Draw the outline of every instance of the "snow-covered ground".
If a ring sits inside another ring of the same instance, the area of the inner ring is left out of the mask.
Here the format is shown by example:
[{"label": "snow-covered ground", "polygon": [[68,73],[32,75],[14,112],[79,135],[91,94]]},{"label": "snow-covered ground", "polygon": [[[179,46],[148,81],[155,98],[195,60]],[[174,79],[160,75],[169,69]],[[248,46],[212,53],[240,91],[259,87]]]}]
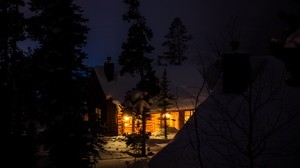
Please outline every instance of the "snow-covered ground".
[{"label": "snow-covered ground", "polygon": [[289,77],[284,64],[273,57],[254,57],[250,60],[251,66],[251,84],[247,90],[241,94],[223,94],[221,81],[216,86],[212,93],[197,109],[193,115],[174,137],[172,141],[151,158],[148,164],[148,168],[197,168],[201,167],[208,168],[237,168],[244,167],[267,168],[299,168],[300,162],[300,98],[300,86],[293,86],[287,85],[286,81]]},{"label": "snow-covered ground", "polygon": [[[98,168],[147,168],[148,161],[152,158],[153,155],[142,158],[135,158],[131,156],[127,153],[130,149],[130,148],[126,146],[125,137],[121,136],[113,136],[109,137],[104,137],[105,141],[106,139],[107,144],[104,145],[105,152],[100,152],[100,155],[101,159],[100,159],[95,167]],[[177,132],[173,132],[168,134],[168,138],[167,140],[162,136],[150,136],[150,138],[147,142],[147,148],[149,151],[146,152],[151,152],[155,154],[159,151],[165,146],[172,140],[176,133]]]}]

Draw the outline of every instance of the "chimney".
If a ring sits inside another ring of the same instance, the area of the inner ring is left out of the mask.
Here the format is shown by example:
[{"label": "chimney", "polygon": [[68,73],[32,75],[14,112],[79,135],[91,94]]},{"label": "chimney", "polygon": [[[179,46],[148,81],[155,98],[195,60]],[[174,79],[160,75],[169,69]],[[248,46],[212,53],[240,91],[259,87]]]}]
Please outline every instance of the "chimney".
[{"label": "chimney", "polygon": [[110,81],[114,80],[114,63],[112,63],[111,58],[112,57],[107,57],[107,59],[105,63],[104,64],[104,72],[106,76],[107,81],[110,82]]},{"label": "chimney", "polygon": [[234,43],[233,48],[233,53],[228,53],[223,55],[223,92],[226,93],[230,93],[239,94],[243,92],[247,89],[249,81],[250,65],[249,60],[249,56],[248,54],[238,53],[236,51],[238,47],[238,44]]}]

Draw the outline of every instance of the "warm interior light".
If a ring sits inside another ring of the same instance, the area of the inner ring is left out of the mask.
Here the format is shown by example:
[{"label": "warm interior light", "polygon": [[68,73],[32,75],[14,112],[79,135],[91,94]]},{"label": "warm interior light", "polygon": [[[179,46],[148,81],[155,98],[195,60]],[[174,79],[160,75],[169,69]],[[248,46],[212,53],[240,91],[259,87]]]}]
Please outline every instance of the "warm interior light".
[{"label": "warm interior light", "polygon": [[165,114],[163,114],[162,117],[168,119],[171,117],[171,114],[167,113]]},{"label": "warm interior light", "polygon": [[130,117],[128,116],[124,116],[124,120],[126,121],[130,120]]}]

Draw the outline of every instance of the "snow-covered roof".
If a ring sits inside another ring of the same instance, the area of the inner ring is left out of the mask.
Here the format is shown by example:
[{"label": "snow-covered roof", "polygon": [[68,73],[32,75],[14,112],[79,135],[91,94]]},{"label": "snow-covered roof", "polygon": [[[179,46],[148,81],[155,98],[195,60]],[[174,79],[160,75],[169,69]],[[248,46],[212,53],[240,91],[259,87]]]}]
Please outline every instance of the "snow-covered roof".
[{"label": "snow-covered roof", "polygon": [[[178,100],[176,101],[178,106],[176,108],[174,105],[174,109],[178,109],[178,108],[182,110],[187,109],[195,109],[195,98],[202,84],[203,80],[198,69],[200,67],[196,64],[187,63],[182,65],[170,65],[166,67],[168,80],[170,81],[170,86],[171,93],[173,93]],[[116,102],[120,103],[124,101],[124,98],[127,92],[135,87],[139,80],[139,75],[133,76],[127,73],[122,76],[119,74],[120,68],[117,64],[114,64],[115,69],[114,72],[114,80],[110,81],[107,81],[104,71],[104,65],[98,66],[95,67],[95,72],[106,96],[112,98]],[[154,68],[158,77],[161,78],[164,70],[164,66],[155,66]],[[202,101],[206,98],[206,94],[202,93],[200,97],[200,101]],[[152,109],[156,107],[153,105]]]},{"label": "snow-covered roof", "polygon": [[203,167],[208,168],[251,167],[250,162],[255,167],[270,167],[274,168],[289,167],[299,167],[300,135],[300,87],[292,87],[286,84],[285,80],[288,75],[284,63],[273,57],[252,57],[250,61],[253,75],[251,85],[245,93],[241,94],[224,94],[217,89],[221,88],[217,86],[210,96],[200,105],[195,113],[191,117],[170,143],[155,155],[152,158],[149,163],[149,168],[183,168],[187,167],[192,168],[196,168]]}]

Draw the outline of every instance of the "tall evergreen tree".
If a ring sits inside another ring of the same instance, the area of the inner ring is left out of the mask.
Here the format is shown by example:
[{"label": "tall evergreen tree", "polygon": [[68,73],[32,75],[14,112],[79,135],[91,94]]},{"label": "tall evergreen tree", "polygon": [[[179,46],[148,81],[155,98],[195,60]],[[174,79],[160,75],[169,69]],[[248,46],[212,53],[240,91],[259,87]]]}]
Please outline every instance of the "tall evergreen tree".
[{"label": "tall evergreen tree", "polygon": [[155,75],[155,71],[153,69],[151,64],[154,60],[150,58],[148,54],[151,54],[155,47],[149,44],[153,36],[152,30],[146,25],[146,20],[140,13],[139,8],[139,4],[140,4],[139,0],[124,0],[123,2],[129,6],[129,10],[123,15],[123,20],[131,23],[131,27],[129,28],[127,41],[122,44],[122,52],[120,56],[118,61],[122,68],[120,72],[122,74],[128,73],[132,75],[136,74],[140,76],[140,85],[139,85],[141,89],[146,90],[145,85],[148,77]]},{"label": "tall evergreen tree", "polygon": [[187,30],[181,19],[177,16],[172,22],[170,28],[169,26],[169,31],[167,35],[165,35],[165,37],[166,41],[161,44],[169,49],[165,52],[163,54],[159,59],[164,58],[169,64],[174,65],[181,65],[187,58],[185,51],[186,52],[188,48],[187,42],[191,40],[193,37],[187,33]]},{"label": "tall evergreen tree", "polygon": [[161,79],[160,85],[161,91],[158,100],[158,108],[159,106],[162,110],[161,115],[161,119],[162,119],[164,123],[163,122],[164,134],[166,140],[167,138],[167,110],[171,108],[173,104],[173,103],[171,102],[175,100],[174,95],[170,92],[170,88],[169,87],[170,81],[168,80],[167,73],[166,69],[164,69],[163,75]]},{"label": "tall evergreen tree", "polygon": [[40,104],[40,119],[45,125],[45,131],[42,132],[42,142],[49,151],[50,157],[56,167],[91,167],[97,158],[98,154],[95,148],[97,144],[97,135],[90,126],[91,122],[83,120],[83,116],[88,112],[86,107],[86,88],[84,88],[87,80],[87,72],[82,60],[86,59],[86,55],[82,50],[86,42],[86,35],[89,29],[85,24],[88,20],[82,17],[82,9],[71,0],[54,0],[50,1],[46,0],[31,0],[29,3],[32,11],[36,14],[29,20],[29,26],[28,30],[32,38],[38,41],[40,45],[33,53],[33,61],[35,84]]},{"label": "tall evergreen tree", "polygon": [[[149,58],[147,54],[149,54],[155,49],[149,43],[153,36],[152,30],[146,25],[146,21],[145,17],[141,15],[139,10],[140,0],[124,0],[123,2],[130,7],[128,10],[123,16],[123,20],[131,23],[128,33],[127,41],[122,44],[122,52],[120,56],[118,61],[122,68],[120,72],[122,74],[128,73],[132,75],[136,74],[140,76],[140,81],[137,85],[137,88],[142,91],[148,93],[151,97],[158,93],[158,79],[155,75],[155,71],[153,69],[151,64],[153,59]],[[143,126],[142,131],[142,135],[145,136],[146,126],[146,115],[147,111],[137,112],[142,114],[142,124]],[[145,138],[142,143],[142,155],[145,156]]]},{"label": "tall evergreen tree", "polygon": [[0,94],[1,104],[0,108],[1,113],[0,130],[1,135],[0,146],[1,151],[0,152],[1,163],[10,167],[21,167],[21,165],[27,167],[33,167],[35,163],[35,144],[34,135],[28,131],[29,127],[28,123],[30,120],[30,105],[33,98],[27,72],[28,57],[26,58],[23,51],[17,46],[19,42],[25,39],[25,34],[24,30],[25,24],[25,20],[23,15],[20,11],[20,9],[24,4],[23,0],[13,0],[15,1],[0,0],[0,19],[1,23],[0,32]]}]

